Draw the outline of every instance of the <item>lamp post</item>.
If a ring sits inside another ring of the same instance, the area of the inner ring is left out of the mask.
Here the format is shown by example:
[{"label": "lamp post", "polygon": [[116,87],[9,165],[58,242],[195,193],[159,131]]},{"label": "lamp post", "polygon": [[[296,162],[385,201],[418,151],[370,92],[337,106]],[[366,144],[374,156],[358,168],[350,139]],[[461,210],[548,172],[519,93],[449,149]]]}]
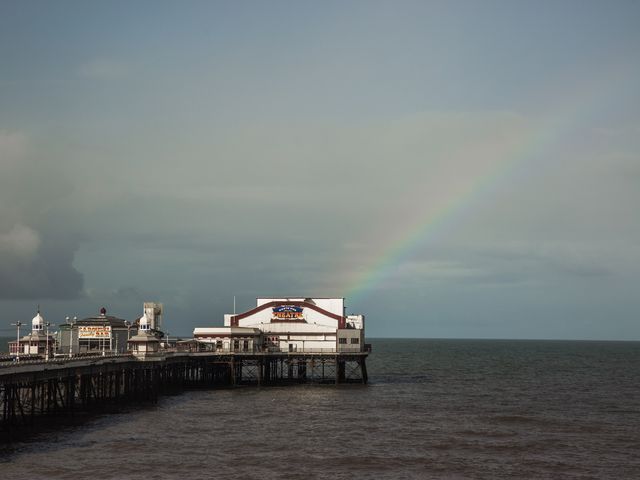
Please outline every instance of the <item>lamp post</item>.
[{"label": "lamp post", "polygon": [[124,350],[123,349],[123,353],[125,353],[128,351],[129,345],[130,336],[130,332],[132,325],[132,323],[126,319],[125,324],[127,328],[127,343]]},{"label": "lamp post", "polygon": [[[66,316],[66,321],[69,326],[69,352],[68,354],[70,358],[72,357],[73,353],[72,349],[73,331],[73,325],[69,316]],[[77,316],[74,316],[73,319],[74,322],[77,321]]]},{"label": "lamp post", "polygon": [[49,326],[54,326],[56,325],[49,322],[45,322],[46,330],[46,344],[45,361],[48,361],[50,352],[49,351]]},{"label": "lamp post", "polygon": [[16,351],[16,361],[19,362],[20,352],[20,327],[23,323],[19,321],[15,323],[10,324],[17,327],[17,332]]}]

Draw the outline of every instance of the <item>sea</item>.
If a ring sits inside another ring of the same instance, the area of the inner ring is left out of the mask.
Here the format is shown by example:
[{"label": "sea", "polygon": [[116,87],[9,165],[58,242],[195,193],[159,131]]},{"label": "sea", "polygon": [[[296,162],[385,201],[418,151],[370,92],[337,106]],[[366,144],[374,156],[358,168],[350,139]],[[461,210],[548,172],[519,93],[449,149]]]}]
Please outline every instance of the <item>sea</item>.
[{"label": "sea", "polygon": [[372,339],[373,350],[368,359],[369,385],[310,385],[200,390],[162,398],[157,404],[132,407],[124,412],[91,416],[78,425],[59,425],[21,442],[0,447],[0,478],[5,479],[298,479],[509,479],[640,479],[640,342],[395,339]]}]

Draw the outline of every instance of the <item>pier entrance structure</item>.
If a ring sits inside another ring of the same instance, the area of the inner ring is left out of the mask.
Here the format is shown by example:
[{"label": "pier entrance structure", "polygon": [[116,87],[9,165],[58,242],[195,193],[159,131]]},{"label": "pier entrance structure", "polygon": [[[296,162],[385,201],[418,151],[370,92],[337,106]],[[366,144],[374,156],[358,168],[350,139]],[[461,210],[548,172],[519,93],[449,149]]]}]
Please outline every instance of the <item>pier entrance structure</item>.
[{"label": "pier entrance structure", "polygon": [[359,352],[364,351],[364,315],[345,315],[344,298],[257,298],[256,307],[241,314],[228,314],[224,316],[224,327],[196,328],[194,332],[194,340],[209,345],[207,349],[220,352],[310,353]]}]

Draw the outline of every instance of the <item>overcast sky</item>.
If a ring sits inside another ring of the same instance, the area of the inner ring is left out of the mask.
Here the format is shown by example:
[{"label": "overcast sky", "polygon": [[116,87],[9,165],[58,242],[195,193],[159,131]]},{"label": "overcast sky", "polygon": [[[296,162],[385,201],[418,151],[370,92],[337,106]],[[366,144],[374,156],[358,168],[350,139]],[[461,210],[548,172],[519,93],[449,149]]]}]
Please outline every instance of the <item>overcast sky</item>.
[{"label": "overcast sky", "polygon": [[66,315],[89,316],[105,306],[111,314],[130,319],[140,315],[143,301],[164,302],[166,327],[173,334],[189,335],[194,326],[219,325],[237,297],[238,312],[253,307],[257,296],[345,296],[349,312],[367,315],[367,336],[499,338],[640,339],[640,3],[635,1],[197,2],[115,2],[0,0],[0,335],[11,335],[10,322],[30,320],[39,303],[46,319],[60,324]]}]

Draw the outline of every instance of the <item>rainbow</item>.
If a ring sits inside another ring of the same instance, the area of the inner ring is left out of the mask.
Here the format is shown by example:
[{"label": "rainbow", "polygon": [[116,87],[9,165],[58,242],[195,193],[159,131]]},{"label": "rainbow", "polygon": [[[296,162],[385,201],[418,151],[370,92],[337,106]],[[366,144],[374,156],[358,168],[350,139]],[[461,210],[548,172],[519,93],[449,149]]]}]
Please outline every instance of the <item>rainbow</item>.
[{"label": "rainbow", "polygon": [[[359,273],[348,288],[346,297],[352,302],[357,301],[359,297],[374,290],[376,286],[393,277],[394,273],[408,260],[428,244],[445,235],[456,224],[462,220],[467,212],[502,181],[515,167],[517,162],[507,158],[522,158],[515,153],[516,148],[512,146],[506,149],[495,146],[497,161],[492,164],[491,168],[476,177],[466,185],[454,192],[436,209],[431,210],[410,224],[408,228],[393,240],[376,258],[369,262],[368,267]],[[474,144],[468,146],[456,156],[477,154],[478,150],[490,150],[491,145],[482,145]],[[520,149],[525,150],[525,146],[521,144]]]},{"label": "rainbow", "polygon": [[[497,141],[492,134],[481,142],[472,142],[459,149],[454,157],[474,156],[479,150],[484,155],[490,155],[494,160],[462,188],[456,190],[435,210],[423,212],[400,234],[380,248],[376,254],[365,263],[365,267],[352,276],[343,290],[352,305],[357,303],[360,298],[372,292],[386,281],[391,281],[400,268],[418,252],[462,222],[473,209],[508,181],[518,181],[517,173],[526,174],[524,166],[549,155],[550,148],[573,130],[580,127],[580,119],[589,118],[584,109],[594,109],[594,97],[601,94],[603,78],[591,78],[563,98],[563,103],[544,115],[545,121],[525,129],[523,134],[507,142]],[[616,74],[623,75],[619,68]]]}]

